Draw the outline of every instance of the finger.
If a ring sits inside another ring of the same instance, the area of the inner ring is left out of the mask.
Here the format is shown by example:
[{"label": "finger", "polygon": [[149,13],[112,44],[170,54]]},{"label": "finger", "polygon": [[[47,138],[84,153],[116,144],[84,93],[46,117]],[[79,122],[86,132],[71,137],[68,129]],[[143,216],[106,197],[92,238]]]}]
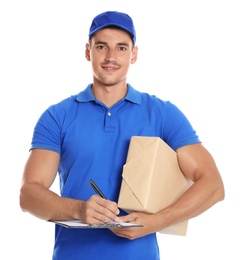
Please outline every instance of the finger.
[{"label": "finger", "polygon": [[133,222],[135,220],[135,216],[134,218],[130,213],[129,215],[123,216],[118,217],[118,221],[121,222]]},{"label": "finger", "polygon": [[114,214],[117,215],[121,212],[120,211],[118,207],[116,202],[108,200],[105,199],[100,197],[101,196],[94,195],[88,200],[91,201],[95,204],[96,203],[101,206],[108,209],[110,211]]},{"label": "finger", "polygon": [[131,240],[136,238],[136,234],[134,233],[136,233],[133,229],[129,228],[120,228],[118,229],[114,228],[116,229],[111,229],[112,232],[116,235],[120,237],[126,238]]},{"label": "finger", "polygon": [[91,219],[92,218],[95,222],[109,221],[114,220],[119,212],[119,210],[117,207],[115,202],[109,201],[102,198],[98,196],[94,195],[89,200],[86,207],[86,215],[88,216],[87,220]]}]

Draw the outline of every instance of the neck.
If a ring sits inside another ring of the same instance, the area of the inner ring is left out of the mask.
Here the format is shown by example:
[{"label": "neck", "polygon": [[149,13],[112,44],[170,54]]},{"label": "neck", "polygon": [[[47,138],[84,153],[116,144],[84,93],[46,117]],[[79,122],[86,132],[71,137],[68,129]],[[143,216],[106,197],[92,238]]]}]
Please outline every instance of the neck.
[{"label": "neck", "polygon": [[109,108],[111,107],[125,97],[127,92],[127,86],[126,84],[122,85],[106,86],[102,86],[95,84],[93,84],[92,88],[92,92],[95,97],[96,98],[103,103]]}]

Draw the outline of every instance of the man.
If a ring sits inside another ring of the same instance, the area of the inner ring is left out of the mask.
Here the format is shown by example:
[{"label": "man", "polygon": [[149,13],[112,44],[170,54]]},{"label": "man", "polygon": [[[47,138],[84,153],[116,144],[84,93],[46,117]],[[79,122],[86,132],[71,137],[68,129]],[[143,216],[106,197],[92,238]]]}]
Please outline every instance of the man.
[{"label": "man", "polygon": [[[139,51],[135,45],[136,39],[136,33],[132,19],[126,14],[119,12],[103,12],[94,18],[89,33],[89,41],[86,45],[85,54],[87,60],[91,62],[93,73],[93,83],[88,85],[85,90],[58,103],[49,107],[41,116],[35,127],[29,157],[24,170],[20,198],[20,205],[23,211],[27,211],[37,217],[46,220],[64,220],[79,219],[86,223],[97,224],[112,220],[137,223],[143,226],[136,228],[96,229],[70,229],[56,225],[53,259],[61,260],[90,259],[127,259],[136,260],[144,259],[151,260],[160,259],[156,232],[171,225],[197,216],[224,198],[224,188],[220,174],[212,157],[202,144],[195,131],[185,116],[174,104],[135,90],[127,81],[127,75],[130,65],[136,62]],[[117,204],[122,178],[122,168],[126,161],[129,143],[131,136],[156,136],[161,138],[176,151],[179,165],[185,176],[195,182],[181,197],[176,203],[154,214],[135,212],[127,215],[118,208]],[[60,196],[49,190],[58,172],[60,179]],[[97,195],[89,184],[90,178],[95,181],[106,196],[107,200]]]}]

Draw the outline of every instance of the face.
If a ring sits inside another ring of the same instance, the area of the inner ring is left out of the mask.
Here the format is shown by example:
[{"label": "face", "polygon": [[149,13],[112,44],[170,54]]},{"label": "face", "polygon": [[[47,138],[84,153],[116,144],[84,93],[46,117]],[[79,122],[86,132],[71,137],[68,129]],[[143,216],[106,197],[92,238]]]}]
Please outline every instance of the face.
[{"label": "face", "polygon": [[117,84],[122,83],[126,84],[126,79],[130,64],[136,63],[137,55],[137,47],[134,47],[132,40],[129,34],[121,29],[113,28],[106,28],[99,31],[91,37],[89,44],[86,44],[86,48],[85,53],[87,60],[91,61],[93,72],[94,84],[102,84],[108,86],[116,85]]}]

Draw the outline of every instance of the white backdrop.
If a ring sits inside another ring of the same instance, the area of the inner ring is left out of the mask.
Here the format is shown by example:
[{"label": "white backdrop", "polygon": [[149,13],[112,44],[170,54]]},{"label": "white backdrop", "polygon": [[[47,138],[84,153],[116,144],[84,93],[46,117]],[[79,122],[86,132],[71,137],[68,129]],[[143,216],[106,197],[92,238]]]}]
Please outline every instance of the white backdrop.
[{"label": "white backdrop", "polygon": [[[18,204],[20,183],[24,165],[27,158],[34,126],[41,113],[50,105],[85,88],[92,80],[90,63],[85,60],[84,51],[88,31],[92,18],[102,11],[115,10],[129,13],[134,20],[137,32],[137,44],[139,48],[139,59],[131,68],[128,80],[135,88],[151,93],[175,103],[189,118],[205,145],[213,155],[224,180],[226,192],[225,199],[197,218],[190,220],[187,237],[158,234],[161,256],[161,260],[211,260],[240,259],[239,242],[240,227],[239,200],[240,196],[239,181],[239,128],[240,44],[240,10],[238,0],[166,1],[112,1],[104,0],[80,1],[74,0],[64,1],[2,0],[0,4],[0,74],[1,158],[1,187],[0,191],[1,209],[1,241],[0,259],[10,259],[39,260],[51,259],[54,234],[54,225],[38,219],[21,211]],[[53,189],[58,190],[58,183],[54,183]]]}]

